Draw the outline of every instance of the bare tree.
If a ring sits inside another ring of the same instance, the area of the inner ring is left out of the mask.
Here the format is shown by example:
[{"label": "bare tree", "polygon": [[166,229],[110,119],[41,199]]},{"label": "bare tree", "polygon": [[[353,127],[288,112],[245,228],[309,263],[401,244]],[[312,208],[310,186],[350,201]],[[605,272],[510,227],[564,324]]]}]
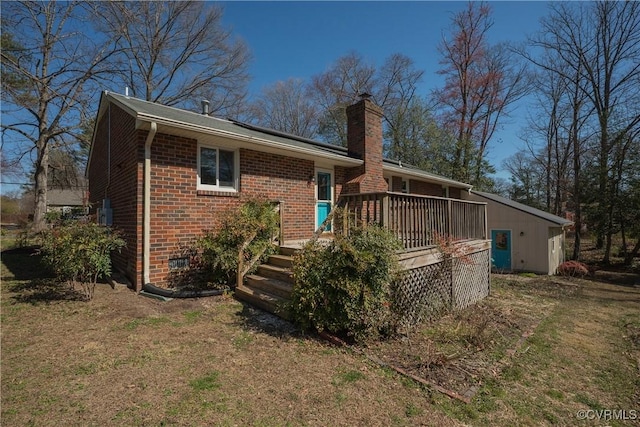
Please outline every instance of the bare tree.
[{"label": "bare tree", "polygon": [[507,114],[509,106],[526,94],[524,67],[518,65],[505,45],[489,45],[487,35],[492,26],[490,7],[485,3],[469,2],[468,7],[462,12],[455,14],[452,20],[452,40],[444,38],[439,47],[442,69],[438,72],[445,76],[445,87],[434,92],[434,97],[442,112],[443,123],[456,135],[456,144],[453,160],[453,178],[472,183],[478,183],[487,165],[486,158],[489,143],[503,116]]},{"label": "bare tree", "polygon": [[[590,139],[589,126],[592,110],[588,106],[581,78],[582,70],[579,59],[571,47],[581,36],[574,31],[580,27],[583,16],[567,14],[562,18],[553,14],[542,21],[542,30],[529,41],[531,45],[544,47],[543,54],[538,57],[532,57],[528,51],[520,50],[519,53],[539,67],[536,77],[536,92],[539,115],[537,119],[537,123],[546,123],[545,127],[538,127],[538,134],[544,142],[542,150],[547,160],[545,164],[546,172],[548,197],[556,193],[556,206],[562,198],[561,180],[565,167],[570,168],[571,184],[566,187],[568,194],[568,209],[573,211],[575,224],[575,236],[572,259],[580,259],[580,253],[583,216],[582,212],[583,196],[583,170]],[[554,168],[556,173],[556,182],[552,181]]]},{"label": "bare tree", "polygon": [[326,141],[339,145],[346,146],[347,139],[346,126],[346,107],[355,102],[362,93],[372,93],[375,83],[375,76],[376,70],[375,66],[367,63],[361,55],[353,52],[340,58],[325,72],[312,77],[311,86],[311,92],[322,113],[320,120],[319,133]]},{"label": "bare tree", "polygon": [[503,168],[510,173],[512,184],[509,191],[509,195],[511,199],[536,208],[544,209],[544,180],[543,176],[544,172],[539,166],[539,162],[527,152],[520,151],[511,156],[503,161]]},{"label": "bare tree", "polygon": [[[545,197],[544,210],[561,216],[563,208],[567,206],[573,191],[571,187],[573,173],[579,176],[580,170],[571,167],[571,161],[574,157],[573,152],[575,145],[572,138],[578,138],[578,158],[584,154],[581,148],[584,144],[581,135],[585,120],[589,119],[584,110],[584,98],[574,83],[546,70],[542,70],[536,74],[535,83],[535,100],[531,109],[536,113],[527,121],[530,134],[526,141],[530,154],[544,172]],[[555,60],[557,67],[562,65],[560,60],[548,55],[546,61],[549,66]],[[574,136],[574,128],[577,132]]]},{"label": "bare tree", "polygon": [[[49,154],[52,145],[61,146],[75,142],[80,138],[81,127],[91,100],[91,94],[87,87],[90,82],[105,72],[104,63],[114,51],[106,39],[98,47],[84,35],[82,22],[88,22],[78,2],[23,2],[2,2],[2,34],[11,34],[13,39],[20,41],[19,46],[9,44],[9,49],[4,45],[1,53],[3,102],[2,130],[11,140],[11,154],[15,162],[20,162],[33,154],[35,203],[33,227],[36,232],[44,230],[49,166]],[[7,155],[7,146],[3,140],[3,154]]]},{"label": "bare tree", "polygon": [[[598,139],[597,158],[597,190],[592,192],[596,209],[591,219],[596,222],[598,246],[605,246],[604,262],[609,263],[612,236],[615,231],[614,216],[616,201],[613,197],[617,164],[612,155],[627,138],[636,131],[640,122],[640,4],[636,2],[602,2],[569,4],[559,3],[551,4],[551,14],[542,21],[542,30],[532,41],[533,45],[552,52],[560,60],[550,64],[543,59],[528,57],[534,63],[557,74],[573,85],[589,105]],[[580,151],[576,145],[574,149],[574,170],[580,168],[580,160],[577,156]],[[576,185],[580,187],[582,179],[574,177]],[[579,99],[577,91],[573,99]],[[580,195],[577,187],[574,195]],[[572,140],[577,144],[578,138]]]},{"label": "bare tree", "polygon": [[74,153],[67,150],[55,149],[50,151],[49,156],[48,189],[75,189],[85,187],[85,179],[79,167],[81,163],[75,158]]},{"label": "bare tree", "polygon": [[309,97],[307,87],[301,79],[290,79],[285,81],[279,81],[265,89],[249,107],[249,118],[260,125],[291,134],[307,138],[314,138],[317,134],[319,111],[316,105]]},{"label": "bare tree", "polygon": [[630,132],[634,132],[640,123],[640,2],[606,2],[602,1],[595,4],[592,25],[595,25],[594,50],[592,54],[581,52],[584,72],[589,89],[587,93],[595,108],[600,130],[600,147],[598,159],[598,185],[602,195],[600,214],[598,220],[598,241],[605,240],[605,252],[603,262],[608,264],[611,250],[613,231],[614,201],[611,197],[615,192],[615,163],[609,158],[617,146],[625,142]]},{"label": "bare tree", "polygon": [[404,55],[396,53],[389,56],[379,68],[366,62],[360,55],[353,52],[338,59],[329,70],[312,78],[310,93],[322,112],[319,127],[319,135],[329,142],[346,146],[346,107],[357,100],[362,93],[370,94],[378,105],[382,107],[384,114],[385,140],[388,153],[404,161],[402,153],[416,153],[416,147],[421,144],[416,140],[419,131],[418,127],[424,125],[431,120],[428,107],[417,95],[418,85],[425,71],[416,69],[413,60]]},{"label": "bare tree", "polygon": [[248,77],[247,68],[250,56],[244,43],[233,39],[231,33],[223,27],[221,22],[223,11],[221,6],[205,2],[191,1],[149,2],[94,2],[98,19],[98,29],[111,36],[119,36],[119,45],[123,52],[112,64],[119,71],[123,85],[129,86],[136,97],[167,105],[177,105],[187,108],[198,108],[201,99],[210,100],[210,113],[225,114],[236,110],[244,102]]},{"label": "bare tree", "polygon": [[419,165],[428,154],[424,150],[419,150],[418,146],[427,142],[425,132],[435,124],[425,101],[419,98],[416,93],[424,72],[415,68],[413,60],[403,54],[392,54],[384,63],[377,74],[377,84],[374,90],[375,100],[384,109],[385,137],[388,154],[397,159],[412,164]]}]

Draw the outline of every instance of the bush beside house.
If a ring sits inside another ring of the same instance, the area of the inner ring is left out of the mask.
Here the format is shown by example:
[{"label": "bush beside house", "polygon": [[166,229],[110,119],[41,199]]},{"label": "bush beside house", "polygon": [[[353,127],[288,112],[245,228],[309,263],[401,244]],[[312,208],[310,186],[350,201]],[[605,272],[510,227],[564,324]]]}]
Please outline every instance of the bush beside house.
[{"label": "bush beside house", "polygon": [[275,252],[274,237],[278,235],[279,225],[279,216],[272,203],[268,201],[257,199],[248,199],[240,207],[226,210],[222,215],[221,226],[215,231],[209,230],[198,241],[197,245],[203,263],[210,280],[215,284],[232,286],[235,282],[238,268],[244,268],[239,264],[241,251],[242,263],[249,265],[264,259]]},{"label": "bush beside house", "polygon": [[111,274],[111,252],[120,249],[126,245],[119,232],[106,227],[90,222],[69,221],[55,226],[44,233],[41,248],[44,262],[55,274],[58,280],[66,282],[73,288],[80,285],[85,300],[92,300],[96,284],[99,279],[107,277]]},{"label": "bush beside house", "polygon": [[393,329],[393,319],[391,295],[391,286],[400,271],[396,253],[402,246],[398,239],[388,231],[376,226],[369,226],[351,230],[348,236],[337,235],[332,242],[310,241],[294,259],[293,269],[295,281],[289,308],[295,321],[303,327],[344,335],[358,342],[362,342],[381,335],[389,334]]}]

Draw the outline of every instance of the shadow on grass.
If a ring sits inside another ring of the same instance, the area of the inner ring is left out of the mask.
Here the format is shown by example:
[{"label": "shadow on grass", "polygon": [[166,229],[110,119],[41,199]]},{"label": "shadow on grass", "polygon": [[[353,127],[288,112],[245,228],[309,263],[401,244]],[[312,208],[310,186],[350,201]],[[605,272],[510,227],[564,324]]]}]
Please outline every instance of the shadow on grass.
[{"label": "shadow on grass", "polygon": [[49,271],[42,263],[37,247],[27,247],[2,251],[2,275],[3,287],[8,291],[14,294],[10,297],[14,302],[31,304],[48,303],[56,301],[76,301],[83,300],[82,294],[63,283],[57,282]]},{"label": "shadow on grass", "polygon": [[50,278],[41,278],[15,283],[9,286],[9,290],[15,294],[10,298],[17,303],[26,303],[34,305],[41,304],[46,304],[59,301],[84,301],[84,297],[81,293],[65,284],[58,282],[54,279]]},{"label": "shadow on grass", "polygon": [[6,250],[1,252],[1,258],[3,266],[2,275],[2,280],[28,280],[53,277],[46,267],[42,262],[42,257],[37,246],[24,247]]},{"label": "shadow on grass", "polygon": [[296,325],[273,314],[252,306],[245,302],[241,302],[244,308],[237,314],[241,324],[247,328],[267,334],[281,339],[300,338],[304,334]]},{"label": "shadow on grass", "polygon": [[640,286],[640,273],[633,271],[629,268],[623,268],[625,267],[616,269],[614,268],[597,270],[594,277],[585,277],[585,279],[597,282],[601,282],[626,287],[633,287]]}]

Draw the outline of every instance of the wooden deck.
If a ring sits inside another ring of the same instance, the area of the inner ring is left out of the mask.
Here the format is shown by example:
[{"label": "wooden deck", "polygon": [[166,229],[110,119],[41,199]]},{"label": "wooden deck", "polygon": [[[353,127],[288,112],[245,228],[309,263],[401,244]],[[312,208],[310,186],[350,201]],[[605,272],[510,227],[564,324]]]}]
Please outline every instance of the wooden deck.
[{"label": "wooden deck", "polygon": [[[490,242],[487,238],[486,203],[454,199],[387,192],[345,195],[340,197],[337,207],[314,235],[315,239],[330,241],[330,237],[322,233],[332,221],[334,232],[347,234],[352,227],[367,224],[377,224],[388,229],[402,241],[404,249],[399,255],[400,263],[407,273],[400,282],[408,323],[420,321],[422,314],[416,314],[415,301],[427,299],[452,308],[463,308],[488,295],[490,288]],[[259,266],[256,273],[239,279],[235,292],[238,298],[285,318],[290,317],[283,308],[293,289],[292,256],[308,242],[308,239],[282,241],[279,254],[271,256],[265,264]],[[454,260],[446,265],[447,272],[443,274],[441,270],[442,254],[440,246],[444,238],[454,247]],[[281,224],[281,237],[284,233],[285,224]]]}]

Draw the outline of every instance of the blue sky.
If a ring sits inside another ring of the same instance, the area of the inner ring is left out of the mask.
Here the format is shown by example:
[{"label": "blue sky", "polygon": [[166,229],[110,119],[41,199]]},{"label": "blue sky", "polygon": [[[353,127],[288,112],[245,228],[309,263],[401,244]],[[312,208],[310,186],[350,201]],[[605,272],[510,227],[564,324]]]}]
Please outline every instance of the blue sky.
[{"label": "blue sky", "polygon": [[[326,70],[340,57],[354,51],[360,54],[368,61],[379,67],[391,54],[401,53],[414,60],[416,68],[426,71],[418,93],[425,97],[434,89],[442,85],[442,78],[435,72],[440,68],[437,47],[443,36],[450,34],[450,20],[453,14],[466,8],[467,3],[462,1],[351,1],[347,2],[329,1],[229,1],[220,3],[224,6],[223,23],[235,36],[244,40],[252,53],[250,94],[256,94],[264,87],[293,77],[305,80]],[[490,2],[494,24],[489,34],[491,43],[524,41],[527,35],[538,30],[540,18],[547,14],[547,2],[539,1],[520,2],[510,1]],[[488,159],[498,170],[498,177],[509,178],[500,168],[502,160],[524,147],[517,135],[526,124],[527,100],[519,103],[513,115],[494,136],[489,148]],[[0,185],[0,194],[18,189],[16,185]]]},{"label": "blue sky", "polygon": [[[466,7],[467,3],[457,1],[435,2],[423,1],[401,2],[380,1],[372,2],[255,2],[236,1],[221,3],[224,7],[223,24],[232,30],[234,36],[242,38],[248,45],[253,55],[251,67],[252,82],[250,88],[251,93],[257,93],[265,86],[290,78],[307,79],[324,71],[341,56],[354,50],[379,67],[392,53],[401,53],[413,59],[417,68],[426,71],[420,87],[420,95],[427,95],[442,83],[442,78],[435,73],[439,67],[439,55],[437,49],[443,35],[449,35],[450,16]],[[489,34],[491,43],[524,41],[528,35],[538,30],[540,18],[547,14],[547,2],[505,2],[490,2],[494,24]],[[525,124],[527,101],[520,103],[509,122],[493,137],[488,160],[499,169],[502,160],[524,147],[517,135]],[[497,176],[506,177],[503,172]]]}]

